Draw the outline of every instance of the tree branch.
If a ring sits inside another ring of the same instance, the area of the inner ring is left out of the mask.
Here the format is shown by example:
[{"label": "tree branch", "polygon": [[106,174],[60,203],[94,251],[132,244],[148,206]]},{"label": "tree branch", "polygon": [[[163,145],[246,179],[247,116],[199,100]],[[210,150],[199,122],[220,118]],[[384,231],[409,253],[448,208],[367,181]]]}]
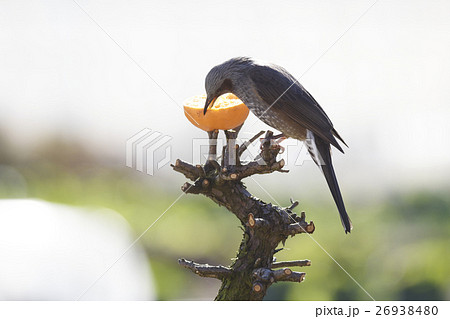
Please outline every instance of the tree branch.
[{"label": "tree branch", "polygon": [[260,131],[259,133],[254,136],[248,141],[244,142],[239,148],[238,155],[240,158],[241,156],[245,151],[248,147],[250,145],[259,137],[266,132],[264,131]]},{"label": "tree branch", "polygon": [[280,269],[273,271],[274,279],[275,277],[275,282],[282,281],[299,282],[299,283],[303,281],[306,274],[303,272],[297,272],[293,271],[288,268],[283,268],[285,269]]},{"label": "tree branch", "polygon": [[183,259],[179,259],[178,262],[180,265],[190,270],[199,276],[220,279],[222,279],[231,275],[232,273],[231,269],[220,265],[218,266],[213,266],[206,264],[200,264],[190,261]]},{"label": "tree branch", "polygon": [[[284,281],[299,282],[299,283],[303,281],[306,274],[302,272],[297,272],[293,271],[289,268],[285,268],[281,269],[273,270],[266,268],[259,268],[254,270],[253,275],[253,287],[252,285],[254,291],[256,285],[258,292],[259,292],[266,288],[265,286],[269,285],[275,282]],[[261,285],[263,287],[257,287]]]},{"label": "tree branch", "polygon": [[298,260],[294,261],[276,262],[272,263],[271,269],[272,268],[279,268],[288,267],[292,267],[299,266],[297,267],[309,266],[311,265],[311,261],[309,260]]},{"label": "tree branch", "polygon": [[[201,194],[209,198],[219,205],[225,207],[240,220],[244,231],[243,238],[236,257],[234,261],[230,267],[204,265],[180,259],[180,264],[201,276],[222,279],[222,285],[215,300],[262,300],[267,290],[273,282],[282,281],[302,282],[306,273],[295,272],[286,267],[304,265],[297,261],[278,263],[273,263],[273,256],[278,250],[279,244],[285,242],[288,237],[303,233],[310,233],[314,232],[315,227],[313,222],[307,222],[304,211],[299,216],[291,211],[299,204],[291,200],[291,205],[285,208],[266,203],[249,194],[241,179],[257,174],[266,174],[278,171],[283,173],[284,160],[277,161],[276,158],[282,149],[278,144],[273,142],[273,133],[268,131],[262,141],[260,153],[255,160],[242,166],[240,157],[249,144],[261,136],[261,132],[254,136],[249,143],[245,143],[240,146],[235,145],[238,130],[226,132],[227,144],[224,148],[221,161],[222,165],[213,160],[208,160],[205,165],[192,165],[178,160],[172,166],[174,170],[181,173],[194,183],[185,183],[182,187],[183,192],[190,194]],[[270,268],[281,268],[275,270]]]}]

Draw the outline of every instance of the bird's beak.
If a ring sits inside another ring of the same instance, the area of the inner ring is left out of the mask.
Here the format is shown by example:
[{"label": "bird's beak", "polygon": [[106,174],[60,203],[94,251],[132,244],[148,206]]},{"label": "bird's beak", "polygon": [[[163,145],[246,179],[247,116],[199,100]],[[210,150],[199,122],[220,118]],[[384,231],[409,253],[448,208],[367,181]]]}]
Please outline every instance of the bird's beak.
[{"label": "bird's beak", "polygon": [[208,96],[205,103],[204,110],[204,115],[205,115],[209,106],[213,106],[216,99],[216,97],[212,97]]}]

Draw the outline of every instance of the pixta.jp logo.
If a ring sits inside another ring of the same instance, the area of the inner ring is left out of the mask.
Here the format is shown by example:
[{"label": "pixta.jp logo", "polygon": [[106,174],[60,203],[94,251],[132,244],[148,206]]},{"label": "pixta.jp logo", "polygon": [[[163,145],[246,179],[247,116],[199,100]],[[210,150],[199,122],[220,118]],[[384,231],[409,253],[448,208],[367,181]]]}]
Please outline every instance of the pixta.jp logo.
[{"label": "pixta.jp logo", "polygon": [[149,128],[145,128],[128,139],[126,143],[126,166],[132,168],[150,175],[154,175],[155,171],[160,169],[169,163],[171,159],[171,145],[168,144],[172,137],[157,131],[153,131]]}]

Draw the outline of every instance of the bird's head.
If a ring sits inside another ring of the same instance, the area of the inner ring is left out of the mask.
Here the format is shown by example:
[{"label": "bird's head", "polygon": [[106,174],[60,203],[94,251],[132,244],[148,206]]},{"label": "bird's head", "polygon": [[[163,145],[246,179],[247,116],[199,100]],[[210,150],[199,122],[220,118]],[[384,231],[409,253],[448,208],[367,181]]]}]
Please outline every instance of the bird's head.
[{"label": "bird's head", "polygon": [[211,70],[206,77],[205,84],[206,92],[207,96],[204,108],[204,114],[206,114],[208,107],[212,107],[216,99],[223,94],[228,93],[232,93],[233,87],[233,83],[231,78],[227,76],[227,72],[223,65],[218,65]]}]

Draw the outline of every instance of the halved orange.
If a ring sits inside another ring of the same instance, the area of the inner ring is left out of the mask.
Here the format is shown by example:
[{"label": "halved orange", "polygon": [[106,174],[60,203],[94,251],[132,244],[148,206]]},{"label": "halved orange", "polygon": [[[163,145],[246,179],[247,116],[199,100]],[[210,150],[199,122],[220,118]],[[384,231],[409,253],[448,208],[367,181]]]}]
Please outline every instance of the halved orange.
[{"label": "halved orange", "polygon": [[231,93],[226,93],[217,98],[214,102],[213,107],[210,107],[205,115],[203,113],[206,100],[206,95],[197,95],[187,99],[183,103],[185,114],[189,121],[196,126],[205,131],[222,130],[227,130],[235,128],[243,123],[246,119],[249,113],[249,109],[247,107],[238,97]]}]

